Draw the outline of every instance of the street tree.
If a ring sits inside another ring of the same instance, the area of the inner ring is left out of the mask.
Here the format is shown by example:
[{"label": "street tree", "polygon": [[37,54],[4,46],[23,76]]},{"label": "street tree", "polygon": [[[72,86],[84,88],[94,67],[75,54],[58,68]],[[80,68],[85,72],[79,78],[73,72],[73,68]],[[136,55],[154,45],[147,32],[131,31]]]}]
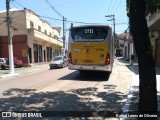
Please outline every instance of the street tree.
[{"label": "street tree", "polygon": [[[134,45],[136,53],[138,58],[139,72],[139,80],[140,78],[139,87],[139,97],[138,110],[139,114],[144,112],[150,114],[157,114],[157,96],[156,81],[156,77],[155,66],[154,62],[152,49],[149,36],[149,32],[146,19],[146,15],[150,13],[152,13],[156,11],[160,8],[160,0],[127,0],[127,14],[129,18],[130,22],[130,31],[133,37]],[[138,118],[141,119],[148,119],[150,120],[150,118]]]}]

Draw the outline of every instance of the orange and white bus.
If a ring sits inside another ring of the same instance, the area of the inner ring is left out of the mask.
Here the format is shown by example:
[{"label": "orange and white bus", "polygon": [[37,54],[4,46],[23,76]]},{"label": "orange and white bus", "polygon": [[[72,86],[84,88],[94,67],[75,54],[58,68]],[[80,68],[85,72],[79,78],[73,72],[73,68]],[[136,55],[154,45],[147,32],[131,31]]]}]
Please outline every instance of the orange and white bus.
[{"label": "orange and white bus", "polygon": [[69,31],[68,50],[68,68],[72,70],[76,70],[83,71],[88,70],[101,71],[105,71],[111,74],[114,61],[114,42],[113,38],[112,27],[109,25],[84,25],[82,26],[71,26],[70,30]]}]

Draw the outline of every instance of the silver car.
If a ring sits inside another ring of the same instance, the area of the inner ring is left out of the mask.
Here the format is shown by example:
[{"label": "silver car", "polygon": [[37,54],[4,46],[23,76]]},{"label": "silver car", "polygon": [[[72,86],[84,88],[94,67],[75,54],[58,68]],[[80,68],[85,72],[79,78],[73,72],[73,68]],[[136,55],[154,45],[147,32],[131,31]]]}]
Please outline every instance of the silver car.
[{"label": "silver car", "polygon": [[0,58],[0,68],[3,70],[7,68],[9,68],[9,62],[8,58]]},{"label": "silver car", "polygon": [[68,66],[68,61],[66,57],[64,56],[58,56],[54,57],[50,62],[49,65],[50,69],[55,68],[57,68],[62,67],[62,68],[66,66]]}]

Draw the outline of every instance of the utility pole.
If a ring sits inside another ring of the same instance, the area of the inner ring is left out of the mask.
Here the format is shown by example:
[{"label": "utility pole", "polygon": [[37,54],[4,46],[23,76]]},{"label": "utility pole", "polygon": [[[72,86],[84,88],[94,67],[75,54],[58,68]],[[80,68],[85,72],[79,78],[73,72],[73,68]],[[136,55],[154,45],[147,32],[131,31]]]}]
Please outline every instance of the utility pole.
[{"label": "utility pole", "polygon": [[8,44],[9,58],[9,63],[10,73],[11,75],[14,74],[14,69],[13,54],[13,48],[12,41],[11,26],[11,20],[9,15],[10,1],[11,0],[6,0],[6,9],[7,13],[6,11],[7,18],[7,22],[8,34]]},{"label": "utility pole", "polygon": [[104,17],[111,17],[113,18],[107,21],[113,21],[113,25],[114,29],[113,34],[114,32],[114,39],[115,37],[115,15],[107,15]]},{"label": "utility pole", "polygon": [[65,33],[65,23],[66,19],[63,15],[63,56],[65,56],[65,42],[66,41],[65,38],[66,40],[65,36],[66,38]]},{"label": "utility pole", "polygon": [[[112,15],[107,15],[104,17],[112,17],[112,19],[106,21],[113,21],[113,26],[114,30],[113,33],[114,35],[113,36],[114,44],[115,42],[118,43],[120,42],[116,41],[115,40],[115,15],[114,14]],[[119,51],[119,47],[118,46],[118,51]],[[118,52],[118,57],[119,55],[119,54]]]}]

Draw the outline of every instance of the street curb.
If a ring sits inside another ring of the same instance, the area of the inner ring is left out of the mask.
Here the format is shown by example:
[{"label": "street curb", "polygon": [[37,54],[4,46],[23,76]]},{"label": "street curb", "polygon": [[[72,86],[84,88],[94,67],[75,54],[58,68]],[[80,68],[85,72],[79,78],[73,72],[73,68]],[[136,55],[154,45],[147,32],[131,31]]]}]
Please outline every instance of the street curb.
[{"label": "street curb", "polygon": [[[125,114],[129,112],[129,108],[131,101],[132,96],[133,98],[134,86],[132,86],[133,78],[133,76],[136,74],[132,71],[134,71],[132,67],[131,66],[130,64],[129,66],[128,66],[132,73],[131,82],[129,88],[129,90],[126,101],[125,100],[125,104],[122,109],[123,109],[122,114],[125,113]],[[125,117],[127,118],[121,117],[120,116],[120,120],[127,120],[128,119],[129,120],[131,118]],[[136,120],[136,118],[133,119]]]},{"label": "street curb", "polygon": [[0,78],[13,77],[19,76],[21,74],[17,73],[12,74],[8,73],[10,74],[2,75]]},{"label": "street curb", "polygon": [[[137,90],[133,87],[138,87],[139,85],[139,81],[138,82],[137,84],[136,82],[137,76],[139,80],[139,78],[139,75],[136,75],[133,71],[135,70],[131,67],[133,66],[128,66],[129,68],[132,72],[131,83],[130,84],[129,91],[125,104],[122,109],[123,109],[122,115],[124,112],[126,114],[130,112],[134,112],[130,110],[129,111],[129,106],[131,106],[131,98],[133,97],[133,93]],[[160,76],[158,75],[156,75],[157,81],[157,92],[160,92]],[[135,120],[139,118],[133,118],[133,119],[128,117],[124,118],[120,117],[120,120],[133,120],[134,119]],[[157,108],[160,113],[160,102],[156,103],[158,104],[158,108]],[[158,120],[160,120],[160,118],[158,115]]]},{"label": "street curb", "polygon": [[28,70],[20,72],[21,71],[17,72],[16,73],[16,70],[14,74],[6,73],[5,75],[1,75],[0,78],[0,79],[3,78],[12,77],[16,77],[20,75],[34,73],[40,71],[46,70],[50,68],[45,67],[47,68],[43,68],[33,69],[32,68]]}]

